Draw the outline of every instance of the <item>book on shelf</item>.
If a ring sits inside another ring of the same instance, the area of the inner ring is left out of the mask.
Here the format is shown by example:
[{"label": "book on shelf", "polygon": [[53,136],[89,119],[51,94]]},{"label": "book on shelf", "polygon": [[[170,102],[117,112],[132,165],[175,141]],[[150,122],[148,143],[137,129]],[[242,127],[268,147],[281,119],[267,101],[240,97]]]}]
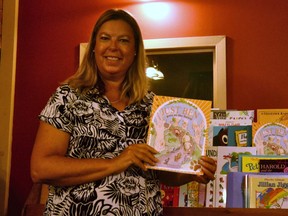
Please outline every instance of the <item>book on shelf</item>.
[{"label": "book on shelf", "polygon": [[288,209],[288,175],[265,174],[265,175],[250,174],[245,177],[246,178],[245,182],[246,184],[245,188],[246,192],[245,201],[247,205],[247,208],[262,208],[269,209],[273,208],[282,209]]},{"label": "book on shelf", "polygon": [[200,157],[205,154],[205,148],[207,144],[207,131],[209,127],[211,108],[212,101],[199,100],[156,95],[154,98],[152,108],[147,141],[148,144],[153,147],[159,152],[156,156],[160,161],[154,166],[148,166],[148,168],[153,169],[175,172],[195,174],[202,174],[201,166],[197,163]]},{"label": "book on shelf", "polygon": [[178,207],[179,205],[179,193],[180,187],[178,186],[168,186],[164,184],[160,184],[160,189],[162,200],[162,205],[165,207]]},{"label": "book on shelf", "polygon": [[227,146],[229,147],[218,147],[218,155],[217,164],[216,175],[221,174],[227,174],[230,172],[235,172],[239,171],[239,158],[243,157],[242,158],[242,161],[245,156],[249,156],[257,154],[256,153],[256,148],[254,147],[232,147]]},{"label": "book on shelf", "polygon": [[227,174],[231,172],[238,172],[239,168],[239,156],[242,155],[251,155],[256,154],[256,148],[254,147],[244,147],[228,146],[226,147],[220,146],[218,147],[217,158],[217,168],[215,174],[215,180],[214,203],[215,207],[226,207],[227,195]]},{"label": "book on shelf", "polygon": [[207,185],[199,183],[195,181],[193,181],[186,184],[180,186],[179,197],[179,207],[204,207],[206,186]]},{"label": "book on shelf", "polygon": [[239,172],[231,172],[227,174],[227,198],[226,207],[229,208],[245,208],[245,193],[244,195],[245,189],[245,177],[247,173]]},{"label": "book on shelf", "polygon": [[239,160],[239,171],[249,173],[259,173],[260,171],[260,164],[259,166],[260,160],[265,160],[278,161],[286,160],[288,159],[288,155],[259,155],[253,154],[255,155],[240,155]]},{"label": "book on shelf", "polygon": [[288,109],[258,109],[256,110],[257,122],[269,123],[278,122],[288,121]]},{"label": "book on shelf", "polygon": [[[208,207],[215,207],[215,197],[214,199],[215,194],[214,191],[215,193],[216,180],[211,180],[213,181],[208,182],[206,186],[205,202],[205,206]],[[207,147],[206,148],[206,156],[210,157],[210,158],[214,159],[214,160],[217,165],[218,151],[218,147],[214,146],[209,146]]]},{"label": "book on shelf", "polygon": [[211,112],[211,119],[217,119],[234,120],[249,120],[254,121],[255,114],[254,110],[228,110],[212,109]]},{"label": "book on shelf", "polygon": [[215,119],[211,119],[210,126],[208,133],[208,142],[210,146],[239,146],[241,147],[252,146],[252,122],[250,119],[240,120]]},{"label": "book on shelf", "polygon": [[253,146],[257,146],[257,154],[260,155],[288,155],[288,126],[287,122],[280,122],[282,123],[277,122],[269,123],[257,122],[253,122],[252,129],[253,142]]},{"label": "book on shelf", "polygon": [[273,172],[282,173],[288,173],[288,158],[284,158],[280,159],[260,159],[259,162],[259,172],[270,172],[275,173]]}]

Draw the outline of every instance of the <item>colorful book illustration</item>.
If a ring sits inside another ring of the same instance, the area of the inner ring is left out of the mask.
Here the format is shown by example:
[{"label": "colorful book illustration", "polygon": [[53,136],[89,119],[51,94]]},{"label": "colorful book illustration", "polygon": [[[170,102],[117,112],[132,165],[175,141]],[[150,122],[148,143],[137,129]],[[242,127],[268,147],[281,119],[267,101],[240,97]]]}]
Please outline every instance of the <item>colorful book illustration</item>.
[{"label": "colorful book illustration", "polygon": [[252,122],[250,119],[242,120],[231,120],[215,119],[211,119],[210,128],[209,127],[208,137],[209,145],[212,146],[236,146],[243,147],[252,146]]},{"label": "colorful book illustration", "polygon": [[227,198],[227,175],[225,174],[217,174],[215,181],[215,186],[214,203],[214,207],[223,208],[227,207],[226,206]]},{"label": "colorful book illustration", "polygon": [[253,145],[257,147],[257,154],[260,155],[288,155],[288,124],[285,122],[279,123],[273,122],[275,123],[270,123],[254,122],[253,125],[252,129],[253,141]]},{"label": "colorful book illustration", "polygon": [[288,155],[284,156],[276,155],[259,155],[253,154],[255,155],[240,155],[239,160],[239,171],[249,173],[258,173],[260,172],[260,168],[259,161],[264,159],[267,160],[286,160],[288,159]]},{"label": "colorful book illustration", "polygon": [[179,207],[202,207],[204,206],[203,193],[205,193],[205,188],[206,188],[204,184],[201,184],[195,181],[193,181],[186,184],[180,186],[179,197]]},{"label": "colorful book illustration", "polygon": [[288,175],[263,175],[251,174],[247,176],[247,190],[248,194],[247,199],[248,199],[247,203],[249,208],[263,208],[268,209],[272,208],[283,209],[288,209]]},{"label": "colorful book illustration", "polygon": [[185,185],[181,185],[179,188],[179,207],[188,207],[188,193],[187,184],[183,184]]},{"label": "colorful book illustration", "polygon": [[235,172],[239,171],[239,158],[242,157],[242,161],[244,156],[253,155],[257,154],[256,153],[256,148],[254,147],[234,147],[230,146],[232,147],[218,147],[218,152],[217,167],[216,174],[227,174],[230,172]]},{"label": "colorful book illustration", "polygon": [[257,109],[256,114],[257,112],[257,122],[268,123],[279,122],[288,121],[288,109]]},{"label": "colorful book illustration", "polygon": [[211,112],[211,119],[217,119],[234,120],[249,120],[254,121],[254,110],[222,110],[212,109]]},{"label": "colorful book illustration", "polygon": [[[212,180],[214,181],[210,181],[206,186],[205,204],[206,207],[215,207],[215,198],[213,197],[217,196],[215,194],[216,180]],[[207,147],[206,148],[206,156],[211,157],[213,160],[214,158],[215,163],[217,163],[218,153],[218,147],[214,146],[209,146]]]},{"label": "colorful book illustration", "polygon": [[179,199],[179,193],[180,187],[176,186],[175,187],[171,186],[166,186],[168,185],[161,184],[161,191],[160,189],[162,200],[162,205],[165,207],[178,207]]},{"label": "colorful book illustration", "polygon": [[239,166],[239,156],[242,155],[251,155],[256,154],[256,148],[254,147],[239,147],[231,146],[225,147],[219,146],[218,149],[217,166],[215,184],[215,197],[214,195],[215,203],[215,207],[226,207],[226,201],[227,201],[226,197],[227,191],[226,193],[227,187],[227,174],[231,172],[238,172]]},{"label": "colorful book illustration", "polygon": [[155,148],[159,152],[156,156],[158,157],[159,161],[156,166],[148,166],[148,168],[176,172],[198,174],[202,173],[198,160],[200,156],[205,154],[205,148],[207,144],[207,131],[209,126],[211,107],[212,102],[210,101],[181,98],[165,96],[155,96],[153,101],[152,110],[147,141],[149,145]]},{"label": "colorful book illustration", "polygon": [[284,173],[288,173],[288,158],[284,159],[284,158],[282,159],[260,159],[259,162],[259,172],[271,172]]}]

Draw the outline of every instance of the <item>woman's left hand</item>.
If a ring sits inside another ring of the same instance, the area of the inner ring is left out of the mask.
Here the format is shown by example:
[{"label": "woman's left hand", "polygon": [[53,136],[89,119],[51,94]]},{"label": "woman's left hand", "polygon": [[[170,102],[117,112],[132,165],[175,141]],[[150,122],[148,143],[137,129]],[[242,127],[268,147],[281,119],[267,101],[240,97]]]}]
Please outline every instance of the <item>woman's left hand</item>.
[{"label": "woman's left hand", "polygon": [[214,180],[215,179],[215,175],[216,169],[217,168],[215,160],[207,156],[201,156],[198,162],[201,166],[202,172],[203,170],[203,175],[200,175],[196,177],[196,180],[197,182],[207,184],[210,180]]}]

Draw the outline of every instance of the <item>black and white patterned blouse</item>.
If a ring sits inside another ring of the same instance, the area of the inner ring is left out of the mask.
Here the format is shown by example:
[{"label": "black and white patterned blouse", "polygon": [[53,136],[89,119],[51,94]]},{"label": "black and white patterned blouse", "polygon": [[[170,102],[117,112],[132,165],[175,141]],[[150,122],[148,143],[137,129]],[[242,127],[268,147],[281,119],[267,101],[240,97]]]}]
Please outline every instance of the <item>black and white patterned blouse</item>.
[{"label": "black and white patterned blouse", "polygon": [[[39,116],[41,120],[46,122],[61,130],[68,132],[71,136],[66,156],[73,158],[97,158],[110,159],[115,157],[121,153],[126,147],[132,144],[145,143],[148,129],[148,124],[151,107],[154,94],[149,92],[140,104],[133,104],[126,107],[123,111],[119,111],[110,105],[109,101],[105,97],[101,96],[96,91],[90,91],[83,96],[66,84],[57,88],[56,92],[52,95],[47,104]],[[68,187],[50,186],[47,204],[44,215],[64,215],[74,216],[117,215],[122,216],[127,215],[131,216],[146,215],[163,215],[161,200],[159,181],[152,169],[145,172],[137,167],[132,166],[125,171],[119,174],[110,176],[98,181],[80,185]]]}]

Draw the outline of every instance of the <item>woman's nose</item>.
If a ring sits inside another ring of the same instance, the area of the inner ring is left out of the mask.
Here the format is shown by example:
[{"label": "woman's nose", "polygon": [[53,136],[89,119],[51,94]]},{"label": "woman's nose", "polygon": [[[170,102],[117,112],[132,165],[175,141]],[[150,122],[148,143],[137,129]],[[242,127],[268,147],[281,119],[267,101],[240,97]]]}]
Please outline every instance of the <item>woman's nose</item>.
[{"label": "woman's nose", "polygon": [[118,49],[118,44],[116,40],[111,40],[109,45],[109,49],[111,50],[115,50]]}]

